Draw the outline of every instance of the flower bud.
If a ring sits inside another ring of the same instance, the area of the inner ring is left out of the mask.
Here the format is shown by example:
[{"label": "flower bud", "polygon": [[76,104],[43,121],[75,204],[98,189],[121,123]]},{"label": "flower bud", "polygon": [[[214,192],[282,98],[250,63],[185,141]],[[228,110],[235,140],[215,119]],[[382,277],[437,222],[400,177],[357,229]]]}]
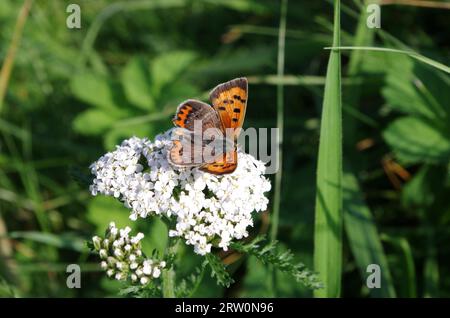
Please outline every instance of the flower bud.
[{"label": "flower bud", "polygon": [[143,285],[146,285],[149,281],[149,279],[148,278],[144,276],[145,277],[141,277],[140,279],[140,283]]},{"label": "flower bud", "polygon": [[161,272],[162,271],[158,268],[156,266],[153,270],[153,274],[151,275],[155,278],[158,278],[160,276]]},{"label": "flower bud", "polygon": [[100,258],[105,259],[106,259],[108,255],[107,256],[107,251],[104,249],[100,249],[99,254]]},{"label": "flower bud", "polygon": [[102,241],[100,237],[96,236],[95,235],[92,239],[95,250],[97,251],[101,249],[101,245]]}]

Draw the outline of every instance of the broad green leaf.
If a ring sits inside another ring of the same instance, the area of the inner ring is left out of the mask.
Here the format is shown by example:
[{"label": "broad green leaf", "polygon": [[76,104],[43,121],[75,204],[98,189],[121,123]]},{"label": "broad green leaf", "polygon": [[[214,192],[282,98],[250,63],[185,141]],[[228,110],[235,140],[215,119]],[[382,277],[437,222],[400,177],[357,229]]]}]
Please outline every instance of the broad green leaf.
[{"label": "broad green leaf", "polygon": [[158,56],[151,63],[150,70],[150,74],[153,84],[152,91],[155,96],[159,96],[163,87],[177,80],[182,75],[185,70],[189,67],[196,57],[194,53],[186,51],[177,51]]},{"label": "broad green leaf", "polygon": [[446,170],[445,166],[436,166],[424,165],[402,189],[402,203],[407,208],[423,208],[429,206],[435,202],[437,196],[445,190],[445,184]]},{"label": "broad green leaf", "polygon": [[383,137],[393,150],[397,157],[405,163],[418,163],[422,162],[431,163],[448,162],[450,159],[450,136],[448,133],[444,135],[436,126],[429,122],[415,117],[403,117],[394,121],[387,127],[383,133]]},{"label": "broad green leaf", "polygon": [[437,123],[441,122],[447,122],[450,113],[449,96],[448,91],[449,84],[444,81],[449,78],[447,75],[437,72],[418,63],[414,63],[411,59],[404,57],[396,59],[398,62],[390,67],[386,77],[386,84],[382,91],[383,95],[390,107],[405,113],[418,116],[425,117]]},{"label": "broad green leaf", "polygon": [[150,78],[148,71],[148,64],[142,58],[135,57],[128,62],[122,73],[121,80],[126,96],[132,104],[144,110],[149,111],[155,110],[155,104],[154,99],[150,92],[151,85]]},{"label": "broad green leaf", "polygon": [[104,132],[112,126],[116,120],[116,118],[112,117],[109,113],[102,110],[94,109],[90,109],[81,113],[76,116],[72,123],[74,130],[81,134],[88,135],[98,135]]},{"label": "broad green leaf", "polygon": [[120,85],[109,80],[105,77],[96,75],[92,73],[84,73],[75,76],[72,80],[71,84],[71,88],[74,95],[81,100],[91,105],[105,110],[117,116],[123,116],[127,113],[122,108],[127,106],[121,91]]},{"label": "broad green leaf", "polygon": [[366,271],[368,264],[376,264],[380,266],[381,270],[381,288],[376,288],[368,290],[372,297],[395,297],[395,292],[388,264],[375,223],[372,217],[371,212],[365,202],[357,180],[355,176],[347,165],[343,177],[343,186],[345,230],[351,250],[359,269],[362,280],[362,285],[366,286],[366,279],[368,274]]},{"label": "broad green leaf", "polygon": [[[317,181],[314,248],[314,270],[319,273],[319,279],[324,283],[324,288],[313,291],[316,297],[339,297],[341,293],[342,253],[342,190],[341,186],[342,178],[342,119],[341,96],[341,63],[340,52],[332,50],[330,54],[327,70],[323,104],[321,124],[317,172]],[[334,0],[334,25],[333,46],[339,46],[340,40],[340,0]]]}]

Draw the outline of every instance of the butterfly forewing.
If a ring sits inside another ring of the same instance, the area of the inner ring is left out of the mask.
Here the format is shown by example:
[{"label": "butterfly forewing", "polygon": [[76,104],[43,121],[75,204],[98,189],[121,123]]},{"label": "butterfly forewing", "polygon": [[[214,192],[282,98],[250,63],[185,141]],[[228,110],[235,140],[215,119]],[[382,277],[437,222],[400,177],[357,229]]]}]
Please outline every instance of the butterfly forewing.
[{"label": "butterfly forewing", "polygon": [[219,85],[212,90],[210,94],[210,98],[212,105],[219,115],[222,124],[225,129],[230,128],[234,129],[234,140],[238,137],[241,128],[245,117],[246,108],[248,93],[248,83],[246,78],[238,78]]}]

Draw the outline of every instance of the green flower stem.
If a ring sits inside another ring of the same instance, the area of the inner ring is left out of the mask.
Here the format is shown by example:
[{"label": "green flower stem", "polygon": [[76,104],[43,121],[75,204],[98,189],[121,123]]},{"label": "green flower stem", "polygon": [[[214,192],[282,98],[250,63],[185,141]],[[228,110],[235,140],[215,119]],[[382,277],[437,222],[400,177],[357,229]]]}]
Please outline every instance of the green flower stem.
[{"label": "green flower stem", "polygon": [[[168,267],[162,273],[162,292],[164,298],[175,298],[175,279],[176,277],[174,269],[174,261],[179,244],[179,239],[177,238],[169,237],[167,245],[165,251],[164,258],[167,262]],[[168,232],[171,227],[170,224],[170,220],[163,218],[161,219],[166,225]]]},{"label": "green flower stem", "polygon": [[164,270],[162,274],[163,289],[162,290],[164,299],[165,298],[175,298],[175,288],[174,290],[175,282],[175,273],[172,266],[165,270]]}]

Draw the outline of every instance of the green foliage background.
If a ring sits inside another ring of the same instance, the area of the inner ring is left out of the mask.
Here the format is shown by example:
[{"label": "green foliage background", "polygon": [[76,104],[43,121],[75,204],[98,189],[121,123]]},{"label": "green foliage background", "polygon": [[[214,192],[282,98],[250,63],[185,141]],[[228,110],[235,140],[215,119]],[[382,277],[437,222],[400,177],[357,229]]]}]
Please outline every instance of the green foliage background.
[{"label": "green foliage background", "polygon": [[[284,124],[283,171],[278,239],[309,267],[313,266],[314,218],[316,166],[325,75],[329,51],[322,49],[332,44],[333,12],[332,1],[288,1],[284,76],[277,76],[277,51],[280,2],[273,0],[132,0],[128,1],[78,0],[82,13],[82,29],[66,28],[66,6],[74,1],[56,0],[35,0],[26,23],[0,113],[0,296],[96,297],[116,296],[121,284],[105,279],[94,257],[89,255],[83,241],[104,230],[111,219],[121,226],[130,224],[126,209],[111,198],[93,197],[70,176],[74,169],[87,169],[89,164],[122,140],[133,135],[150,138],[172,126],[170,119],[178,103],[188,98],[206,98],[209,90],[219,83],[241,75],[249,77],[250,91],[245,127],[276,127],[277,84],[284,85]],[[401,54],[357,50],[342,52],[344,234],[342,297],[423,297],[450,296],[450,124],[450,79],[447,73]],[[375,46],[414,51],[448,66],[450,57],[449,10],[390,5],[382,7],[382,30],[370,30],[365,25],[366,14],[361,0],[341,2],[341,46]],[[279,271],[274,290],[268,290],[266,283],[270,270],[251,256],[234,262],[229,268],[235,282],[230,288],[218,287],[207,274],[194,296],[283,296],[306,297],[312,293]],[[4,63],[23,1],[1,0],[0,5],[0,61]],[[167,236],[165,226],[158,220],[144,220],[132,225],[146,234],[145,250],[164,249]],[[370,290],[365,287],[366,266],[372,262],[382,266],[382,289]],[[81,289],[67,289],[65,268],[70,263],[80,264],[83,272]],[[189,274],[202,260],[185,246],[179,255],[183,265],[179,274]],[[255,223],[255,232],[266,232],[271,208]]]}]

